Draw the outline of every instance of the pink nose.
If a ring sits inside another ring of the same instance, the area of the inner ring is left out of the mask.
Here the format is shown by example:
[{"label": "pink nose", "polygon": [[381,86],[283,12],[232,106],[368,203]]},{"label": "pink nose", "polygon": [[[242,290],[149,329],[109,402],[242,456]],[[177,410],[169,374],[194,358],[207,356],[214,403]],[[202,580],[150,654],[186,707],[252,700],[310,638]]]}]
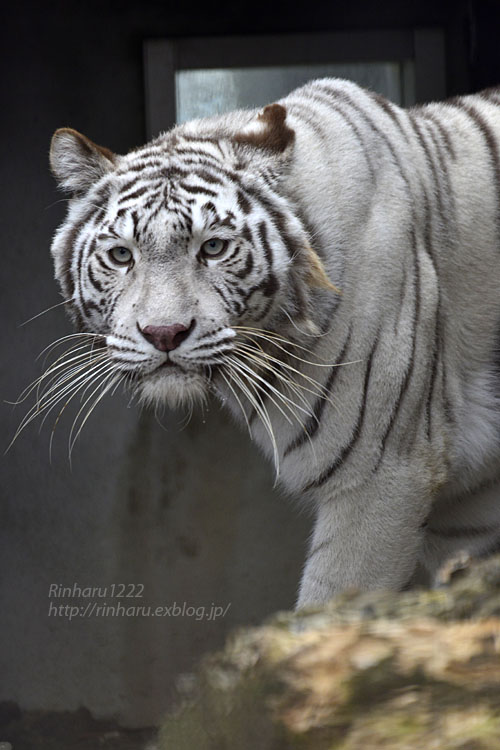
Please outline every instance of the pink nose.
[{"label": "pink nose", "polygon": [[160,326],[149,325],[140,330],[142,334],[154,347],[160,351],[166,352],[176,349],[182,341],[186,339],[194,326],[194,319],[188,328],[181,323],[175,323],[170,325]]}]

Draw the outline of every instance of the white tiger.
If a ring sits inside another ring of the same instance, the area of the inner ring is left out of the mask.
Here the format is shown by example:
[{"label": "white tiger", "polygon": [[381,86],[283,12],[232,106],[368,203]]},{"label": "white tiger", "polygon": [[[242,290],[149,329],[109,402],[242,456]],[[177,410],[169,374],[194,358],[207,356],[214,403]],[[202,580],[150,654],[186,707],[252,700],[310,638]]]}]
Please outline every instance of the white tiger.
[{"label": "white tiger", "polygon": [[118,157],[70,128],[55,132],[50,163],[60,186],[71,194],[67,216],[52,242],[56,276],[82,338],[76,339],[39,404],[42,409],[97,382],[99,397],[125,380],[148,402],[175,405],[216,393],[274,461],[283,487],[314,507],[316,521],[297,606],[320,602],[349,587],[402,589],[417,580],[431,582],[441,564],[457,552],[486,555],[500,542],[499,456],[500,188],[500,92],[496,90],[404,110],[348,81],[316,80],[260,111],[242,111],[186,123],[126,155]]}]

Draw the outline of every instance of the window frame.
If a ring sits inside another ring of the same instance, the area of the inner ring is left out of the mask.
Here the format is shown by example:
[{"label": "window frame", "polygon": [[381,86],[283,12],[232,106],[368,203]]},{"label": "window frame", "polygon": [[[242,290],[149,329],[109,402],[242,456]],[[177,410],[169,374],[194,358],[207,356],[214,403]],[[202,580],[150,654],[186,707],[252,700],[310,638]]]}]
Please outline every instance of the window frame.
[{"label": "window frame", "polygon": [[443,99],[446,95],[445,72],[445,46],[443,30],[435,28],[428,29],[367,31],[243,36],[193,37],[149,39],[144,42],[144,69],[146,136],[148,140],[176,123],[176,102],[175,79],[176,71],[194,69],[241,68],[309,64],[391,62],[402,63],[403,77],[407,70],[406,62],[413,61],[415,81],[413,87],[416,103]]}]

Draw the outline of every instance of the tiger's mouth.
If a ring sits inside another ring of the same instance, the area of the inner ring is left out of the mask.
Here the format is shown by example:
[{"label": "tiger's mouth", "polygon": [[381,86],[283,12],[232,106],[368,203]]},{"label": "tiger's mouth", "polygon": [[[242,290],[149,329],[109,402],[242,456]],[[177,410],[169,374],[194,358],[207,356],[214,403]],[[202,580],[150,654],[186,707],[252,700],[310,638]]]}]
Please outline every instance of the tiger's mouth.
[{"label": "tiger's mouth", "polygon": [[180,365],[178,363],[174,362],[169,358],[168,358],[158,366],[154,372],[158,371],[158,370],[162,371],[166,369],[176,369],[179,371],[185,372],[184,368]]}]

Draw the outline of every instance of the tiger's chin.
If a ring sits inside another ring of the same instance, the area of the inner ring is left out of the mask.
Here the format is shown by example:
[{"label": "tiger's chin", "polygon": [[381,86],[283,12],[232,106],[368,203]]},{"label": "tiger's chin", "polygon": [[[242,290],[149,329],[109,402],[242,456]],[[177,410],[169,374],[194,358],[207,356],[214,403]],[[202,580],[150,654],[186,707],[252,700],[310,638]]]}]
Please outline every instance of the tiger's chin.
[{"label": "tiger's chin", "polygon": [[207,378],[202,372],[170,372],[166,374],[160,369],[144,377],[137,385],[138,394],[141,402],[152,407],[160,405],[174,409],[184,406],[190,406],[196,403],[204,402],[207,398]]}]

